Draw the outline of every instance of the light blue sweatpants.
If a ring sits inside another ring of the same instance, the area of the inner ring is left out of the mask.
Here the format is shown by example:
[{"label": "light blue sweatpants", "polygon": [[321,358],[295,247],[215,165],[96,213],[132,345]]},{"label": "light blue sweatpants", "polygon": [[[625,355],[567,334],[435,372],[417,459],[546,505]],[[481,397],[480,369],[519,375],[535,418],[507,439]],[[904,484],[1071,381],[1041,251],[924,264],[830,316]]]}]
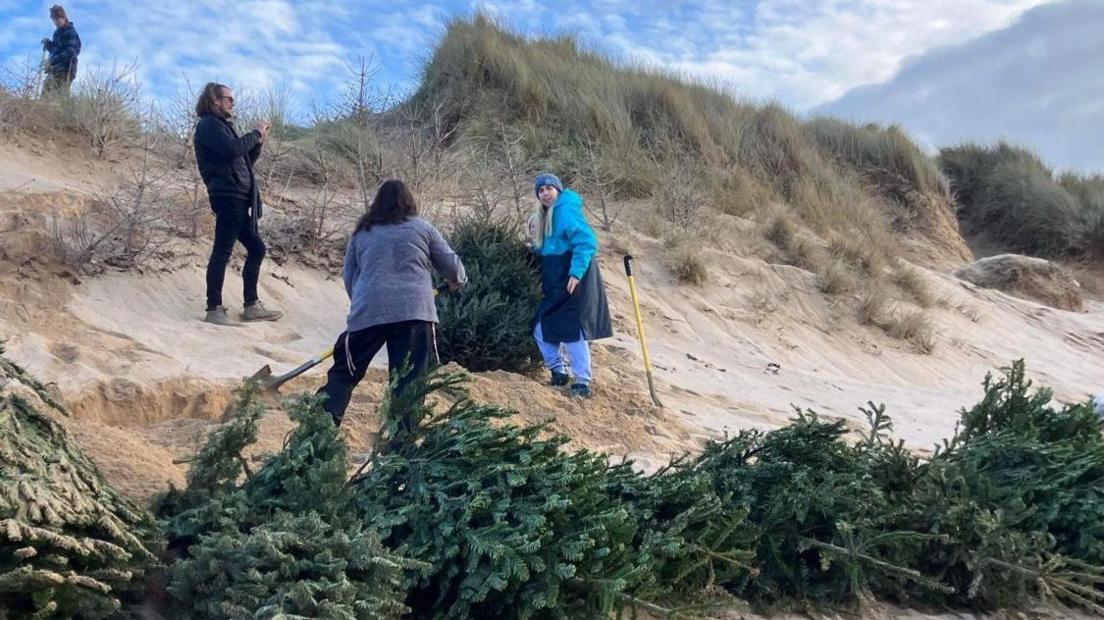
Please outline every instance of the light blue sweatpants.
[{"label": "light blue sweatpants", "polygon": [[568,359],[575,383],[589,384],[592,376],[591,357],[588,342],[584,339],[581,332],[579,340],[569,343],[550,343],[544,341],[539,321],[534,330],[534,337],[543,357],[546,367],[553,372],[566,372],[565,366],[564,351]]}]

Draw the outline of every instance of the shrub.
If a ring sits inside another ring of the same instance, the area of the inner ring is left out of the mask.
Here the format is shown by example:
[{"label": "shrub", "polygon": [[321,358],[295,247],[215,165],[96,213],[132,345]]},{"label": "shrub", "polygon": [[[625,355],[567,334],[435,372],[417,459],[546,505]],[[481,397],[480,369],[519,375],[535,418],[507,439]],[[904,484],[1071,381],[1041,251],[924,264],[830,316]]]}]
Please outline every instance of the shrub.
[{"label": "shrub", "polygon": [[120,67],[112,65],[111,70],[95,69],[87,72],[74,88],[72,95],[59,97],[62,124],[85,138],[100,159],[105,159],[141,133],[142,129],[139,116],[140,92],[134,66]]},{"label": "shrub", "polygon": [[931,353],[935,347],[934,333],[928,316],[924,311],[915,309],[898,310],[889,321],[886,330],[892,337],[909,341],[920,353]]},{"label": "shrub", "polygon": [[914,301],[922,308],[929,308],[935,305],[936,300],[931,287],[924,274],[921,270],[903,261],[899,260],[892,277],[895,284],[911,296]]},{"label": "shrub", "polygon": [[689,237],[677,236],[667,241],[664,253],[664,261],[665,265],[677,282],[698,285],[708,281],[708,268],[699,242]]},{"label": "shrub", "polygon": [[458,222],[449,237],[451,245],[461,258],[467,270],[469,285],[462,293],[441,295],[438,300],[439,315],[438,338],[439,353],[443,362],[454,361],[473,372],[499,369],[520,372],[533,368],[540,360],[530,327],[540,299],[539,273],[535,258],[522,241],[516,228],[502,220],[470,217]]},{"label": "shrub", "polygon": [[884,285],[876,281],[866,287],[860,296],[859,311],[859,322],[865,325],[885,325],[892,311],[892,303],[888,291]]},{"label": "shrub", "polygon": [[820,291],[829,295],[838,295],[852,290],[856,284],[856,280],[846,265],[837,259],[829,259],[822,264],[817,279],[817,286]]}]

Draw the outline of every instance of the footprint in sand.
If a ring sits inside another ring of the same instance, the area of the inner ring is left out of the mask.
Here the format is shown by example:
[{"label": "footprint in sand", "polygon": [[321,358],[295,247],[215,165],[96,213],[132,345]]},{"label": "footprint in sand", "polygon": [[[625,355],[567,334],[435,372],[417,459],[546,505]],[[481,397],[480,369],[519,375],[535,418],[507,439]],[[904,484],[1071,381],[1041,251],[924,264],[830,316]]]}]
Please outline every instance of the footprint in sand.
[{"label": "footprint in sand", "polygon": [[251,351],[267,359],[280,363],[293,363],[297,361],[299,357],[286,353],[278,352],[266,347],[255,345],[250,347]]},{"label": "footprint in sand", "polygon": [[301,334],[290,328],[278,328],[271,334],[265,335],[265,341],[272,344],[287,344],[298,341],[303,339]]},{"label": "footprint in sand", "polygon": [[74,345],[70,343],[55,343],[49,346],[50,353],[62,361],[69,364],[76,362],[80,355],[80,350]]}]

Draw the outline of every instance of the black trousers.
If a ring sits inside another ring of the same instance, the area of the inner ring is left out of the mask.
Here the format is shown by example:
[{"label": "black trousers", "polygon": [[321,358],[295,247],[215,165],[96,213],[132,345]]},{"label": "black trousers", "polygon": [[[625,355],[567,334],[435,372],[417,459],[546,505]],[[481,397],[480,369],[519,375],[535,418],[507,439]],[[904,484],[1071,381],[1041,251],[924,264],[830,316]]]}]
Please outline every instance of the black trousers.
[{"label": "black trousers", "polygon": [[[438,361],[435,337],[435,323],[414,320],[379,325],[356,331],[343,333],[334,345],[333,365],[328,372],[327,383],[317,392],[327,396],[322,408],[330,414],[336,425],[340,425],[354,389],[364,376],[372,360],[382,347],[386,344],[389,363],[389,376],[393,376],[408,363],[409,368],[396,384],[394,392],[399,393]],[[408,412],[394,412],[402,421],[402,428],[409,430],[412,423]]]},{"label": "black trousers", "polygon": [[243,279],[243,296],[246,306],[258,301],[257,286],[262,262],[266,253],[266,247],[254,226],[249,212],[250,200],[238,198],[212,197],[209,202],[216,216],[215,233],[213,247],[207,267],[206,282],[207,310],[211,310],[222,304],[222,292],[226,268],[230,260],[235,243],[240,242],[248,252],[242,273]]}]

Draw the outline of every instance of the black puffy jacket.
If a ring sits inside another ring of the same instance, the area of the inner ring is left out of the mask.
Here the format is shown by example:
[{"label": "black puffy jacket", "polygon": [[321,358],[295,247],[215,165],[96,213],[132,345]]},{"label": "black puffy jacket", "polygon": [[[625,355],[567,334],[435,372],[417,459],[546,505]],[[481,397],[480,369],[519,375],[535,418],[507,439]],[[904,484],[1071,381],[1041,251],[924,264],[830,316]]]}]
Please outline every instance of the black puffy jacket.
[{"label": "black puffy jacket", "polygon": [[81,41],[72,22],[68,22],[63,26],[56,29],[51,40],[46,42],[44,46],[49,53],[49,73],[60,76],[69,75],[75,78],[77,66],[77,59],[81,49]]},{"label": "black puffy jacket", "polygon": [[252,166],[260,155],[262,146],[260,133],[255,130],[239,137],[229,121],[216,115],[208,115],[200,118],[196,126],[194,144],[197,164],[209,196],[241,198],[257,204],[257,188]]}]

